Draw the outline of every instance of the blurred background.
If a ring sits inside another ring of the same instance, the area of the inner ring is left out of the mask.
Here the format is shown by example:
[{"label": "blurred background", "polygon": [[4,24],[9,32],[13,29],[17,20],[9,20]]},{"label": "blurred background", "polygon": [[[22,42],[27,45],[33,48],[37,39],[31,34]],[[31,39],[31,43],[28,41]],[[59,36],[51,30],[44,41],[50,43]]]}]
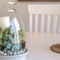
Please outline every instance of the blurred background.
[{"label": "blurred background", "polygon": [[[29,27],[29,18],[28,9],[27,8],[28,4],[60,4],[60,2],[19,2],[16,0],[0,0],[0,16],[10,16],[11,21],[14,16],[18,19],[20,25],[21,20],[20,22],[21,18],[22,19],[24,23],[25,27],[25,31],[28,32],[29,30],[28,31]],[[17,2],[13,5],[9,4],[9,2]],[[12,12],[7,11],[13,9],[16,11]]]}]

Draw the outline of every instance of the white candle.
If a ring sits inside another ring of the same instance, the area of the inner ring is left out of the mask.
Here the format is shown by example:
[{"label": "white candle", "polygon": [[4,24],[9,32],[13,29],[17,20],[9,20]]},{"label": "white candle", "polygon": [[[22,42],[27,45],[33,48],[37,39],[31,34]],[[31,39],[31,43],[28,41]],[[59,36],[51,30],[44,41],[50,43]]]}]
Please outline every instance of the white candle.
[{"label": "white candle", "polygon": [[4,29],[9,27],[10,25],[10,21],[9,16],[5,17],[0,17],[0,26],[4,31]]}]

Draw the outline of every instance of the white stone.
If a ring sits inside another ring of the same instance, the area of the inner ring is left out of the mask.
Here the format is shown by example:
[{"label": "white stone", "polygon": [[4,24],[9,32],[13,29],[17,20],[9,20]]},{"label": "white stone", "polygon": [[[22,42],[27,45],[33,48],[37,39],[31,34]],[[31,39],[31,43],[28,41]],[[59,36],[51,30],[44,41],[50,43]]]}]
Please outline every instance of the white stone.
[{"label": "white stone", "polygon": [[17,54],[20,54],[20,51],[18,51]]},{"label": "white stone", "polygon": [[14,51],[14,55],[17,55],[16,51],[15,53]]},{"label": "white stone", "polygon": [[2,55],[7,56],[7,53],[5,53]]},{"label": "white stone", "polygon": [[1,54],[5,53],[1,51]]},{"label": "white stone", "polygon": [[5,53],[1,51],[1,56],[5,55],[3,54]]},{"label": "white stone", "polygon": [[10,55],[12,55],[12,52],[10,52]]},{"label": "white stone", "polygon": [[20,53],[24,53],[26,49],[22,50],[20,50]]},{"label": "white stone", "polygon": [[7,55],[12,55],[12,52],[10,51],[6,52],[9,54]]}]

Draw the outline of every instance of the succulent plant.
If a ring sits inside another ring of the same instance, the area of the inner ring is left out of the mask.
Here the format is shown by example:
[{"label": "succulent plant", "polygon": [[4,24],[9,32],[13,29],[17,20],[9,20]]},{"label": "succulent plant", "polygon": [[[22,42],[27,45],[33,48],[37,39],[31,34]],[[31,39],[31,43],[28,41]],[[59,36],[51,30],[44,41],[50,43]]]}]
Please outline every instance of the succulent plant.
[{"label": "succulent plant", "polygon": [[25,35],[24,28],[22,26],[19,32],[20,40],[25,40]]},{"label": "succulent plant", "polygon": [[25,40],[24,42],[25,38],[24,28],[22,26],[21,29],[16,18],[14,18],[11,22],[9,26],[11,26],[7,28],[3,28],[6,30],[3,30],[0,26],[0,51],[4,52],[5,53],[9,52],[8,51],[12,53],[13,54],[20,53],[21,50],[22,52],[25,47]]},{"label": "succulent plant", "polygon": [[[11,34],[11,27],[7,28],[3,31],[1,27],[0,28],[0,40],[2,43],[0,45],[1,48],[0,47],[0,51],[1,49],[4,50],[4,51],[7,50],[5,51],[12,50],[12,48],[11,48],[14,44],[13,45],[12,41],[14,38],[14,34]],[[2,48],[3,46],[3,49]]]},{"label": "succulent plant", "polygon": [[[0,50],[3,50],[4,52],[10,51],[14,53],[15,52],[19,51],[20,49],[24,49],[25,48],[25,41],[24,40],[25,40],[25,33],[24,33],[24,28],[23,27],[20,29],[20,31],[18,31],[19,37],[20,37],[20,44],[17,43],[14,43],[14,41],[18,41],[15,38],[18,38],[18,36],[16,36],[17,33],[16,33],[15,29],[11,32],[11,26],[10,27],[5,29],[4,32],[0,26],[0,40],[2,43],[0,44],[0,46],[1,47]],[[13,32],[13,33],[12,32]],[[15,39],[15,40],[14,40]],[[23,46],[24,45],[24,46]]]},{"label": "succulent plant", "polygon": [[25,32],[23,27],[22,26],[19,32],[20,40],[21,48],[22,50],[25,49]]}]

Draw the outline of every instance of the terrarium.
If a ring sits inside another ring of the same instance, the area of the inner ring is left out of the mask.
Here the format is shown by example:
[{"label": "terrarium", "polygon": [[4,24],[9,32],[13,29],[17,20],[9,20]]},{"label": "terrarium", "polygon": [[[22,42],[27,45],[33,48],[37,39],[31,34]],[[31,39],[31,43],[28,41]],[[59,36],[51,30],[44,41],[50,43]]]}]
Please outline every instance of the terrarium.
[{"label": "terrarium", "polygon": [[[10,20],[10,17],[8,16],[4,16],[6,17],[0,17],[0,59],[2,60],[6,60],[4,59],[9,60],[25,60],[25,58],[28,52],[26,48],[25,47],[25,32],[24,25],[22,20],[20,21],[22,24],[23,25],[19,25],[19,23],[16,17],[13,18],[11,22]],[[12,12],[12,10],[7,10],[10,12]],[[10,1],[9,3],[11,3]],[[14,12],[14,9],[13,10]]]},{"label": "terrarium", "polygon": [[21,27],[20,28],[17,20],[15,17],[10,23],[9,17],[0,17],[0,57],[3,56],[10,56],[21,55],[22,53],[22,55],[26,53],[27,51],[27,49],[25,47],[25,38],[24,27],[23,26]]}]

